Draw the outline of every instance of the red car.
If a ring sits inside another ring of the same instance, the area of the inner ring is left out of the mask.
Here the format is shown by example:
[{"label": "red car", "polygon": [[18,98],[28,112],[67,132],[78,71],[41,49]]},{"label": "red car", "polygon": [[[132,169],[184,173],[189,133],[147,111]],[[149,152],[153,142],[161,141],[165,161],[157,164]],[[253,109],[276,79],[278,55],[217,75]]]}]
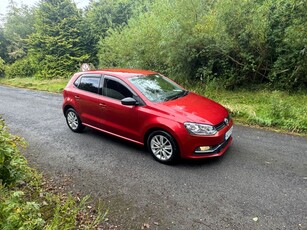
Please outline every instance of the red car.
[{"label": "red car", "polygon": [[81,132],[85,126],[146,146],[157,161],[164,163],[174,162],[178,157],[197,159],[221,156],[230,145],[232,138],[233,122],[227,110],[219,104],[209,99],[186,90],[171,80],[156,72],[132,69],[104,69],[75,73],[62,93],[64,98],[63,111],[69,128],[75,132]]}]

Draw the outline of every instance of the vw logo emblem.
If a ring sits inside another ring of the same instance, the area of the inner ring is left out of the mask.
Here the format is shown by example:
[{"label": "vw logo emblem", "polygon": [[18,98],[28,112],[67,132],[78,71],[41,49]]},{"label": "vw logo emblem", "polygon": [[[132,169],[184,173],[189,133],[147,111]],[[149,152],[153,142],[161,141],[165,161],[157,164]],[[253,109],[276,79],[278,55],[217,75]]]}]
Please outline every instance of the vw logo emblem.
[{"label": "vw logo emblem", "polygon": [[226,118],[225,117],[224,121],[226,125],[229,123],[228,119]]}]

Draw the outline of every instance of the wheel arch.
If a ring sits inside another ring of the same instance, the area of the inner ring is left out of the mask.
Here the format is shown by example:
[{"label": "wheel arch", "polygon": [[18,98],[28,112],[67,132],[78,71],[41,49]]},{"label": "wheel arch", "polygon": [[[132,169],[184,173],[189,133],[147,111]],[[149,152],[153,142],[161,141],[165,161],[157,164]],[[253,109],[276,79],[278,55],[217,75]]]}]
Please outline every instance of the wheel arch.
[{"label": "wheel arch", "polygon": [[63,109],[64,116],[66,116],[66,114],[67,110],[71,108],[75,110],[75,108],[71,105],[67,104],[69,105],[65,105],[65,107]]},{"label": "wheel arch", "polygon": [[144,145],[147,149],[148,145],[147,147],[147,142],[149,135],[155,131],[161,131],[159,130],[163,131],[167,131],[162,129],[162,128],[157,127],[153,127],[149,129],[145,132],[144,137],[144,141],[143,139]]}]

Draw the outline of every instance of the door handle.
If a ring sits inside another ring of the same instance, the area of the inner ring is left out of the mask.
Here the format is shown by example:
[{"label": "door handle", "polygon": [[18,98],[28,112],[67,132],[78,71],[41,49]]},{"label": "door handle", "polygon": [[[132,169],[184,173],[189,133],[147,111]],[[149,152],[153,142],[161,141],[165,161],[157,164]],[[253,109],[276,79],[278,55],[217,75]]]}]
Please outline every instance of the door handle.
[{"label": "door handle", "polygon": [[99,107],[100,105],[103,109],[104,108],[107,106],[103,103],[99,103]]},{"label": "door handle", "polygon": [[75,96],[75,99],[80,99],[80,97],[79,96]]}]

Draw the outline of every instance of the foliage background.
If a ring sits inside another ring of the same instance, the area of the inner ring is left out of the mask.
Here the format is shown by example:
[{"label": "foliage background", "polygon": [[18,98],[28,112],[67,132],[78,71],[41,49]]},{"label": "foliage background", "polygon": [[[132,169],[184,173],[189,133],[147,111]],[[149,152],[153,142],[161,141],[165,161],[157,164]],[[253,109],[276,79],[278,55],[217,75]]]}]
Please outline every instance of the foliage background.
[{"label": "foliage background", "polygon": [[239,88],[248,88],[260,85],[262,87],[292,91],[306,90],[307,80],[307,18],[306,14],[307,2],[303,0],[161,0],[93,0],[85,10],[78,10],[73,0],[41,0],[38,5],[30,9],[25,6],[19,6],[12,1],[7,15],[0,29],[0,56],[4,62],[5,67],[1,74],[8,78],[21,77],[35,77],[41,79],[49,79],[69,76],[78,69],[82,62],[91,62],[97,67],[132,67],[155,70],[184,81],[195,81],[230,89]]},{"label": "foliage background", "polygon": [[256,0],[246,1],[236,0],[202,1],[193,0],[189,1],[179,0],[179,1],[159,0],[151,4],[149,12],[144,12],[130,20],[127,26],[109,30],[108,36],[100,40],[100,46],[99,59],[102,66],[125,66],[159,70],[169,75],[195,79],[208,83],[213,81],[221,83],[225,88],[234,88],[240,86],[247,86],[265,83],[272,88],[291,90],[291,89],[306,88],[307,64],[306,54],[307,34],[306,1],[296,1],[270,0],[262,1]]}]

